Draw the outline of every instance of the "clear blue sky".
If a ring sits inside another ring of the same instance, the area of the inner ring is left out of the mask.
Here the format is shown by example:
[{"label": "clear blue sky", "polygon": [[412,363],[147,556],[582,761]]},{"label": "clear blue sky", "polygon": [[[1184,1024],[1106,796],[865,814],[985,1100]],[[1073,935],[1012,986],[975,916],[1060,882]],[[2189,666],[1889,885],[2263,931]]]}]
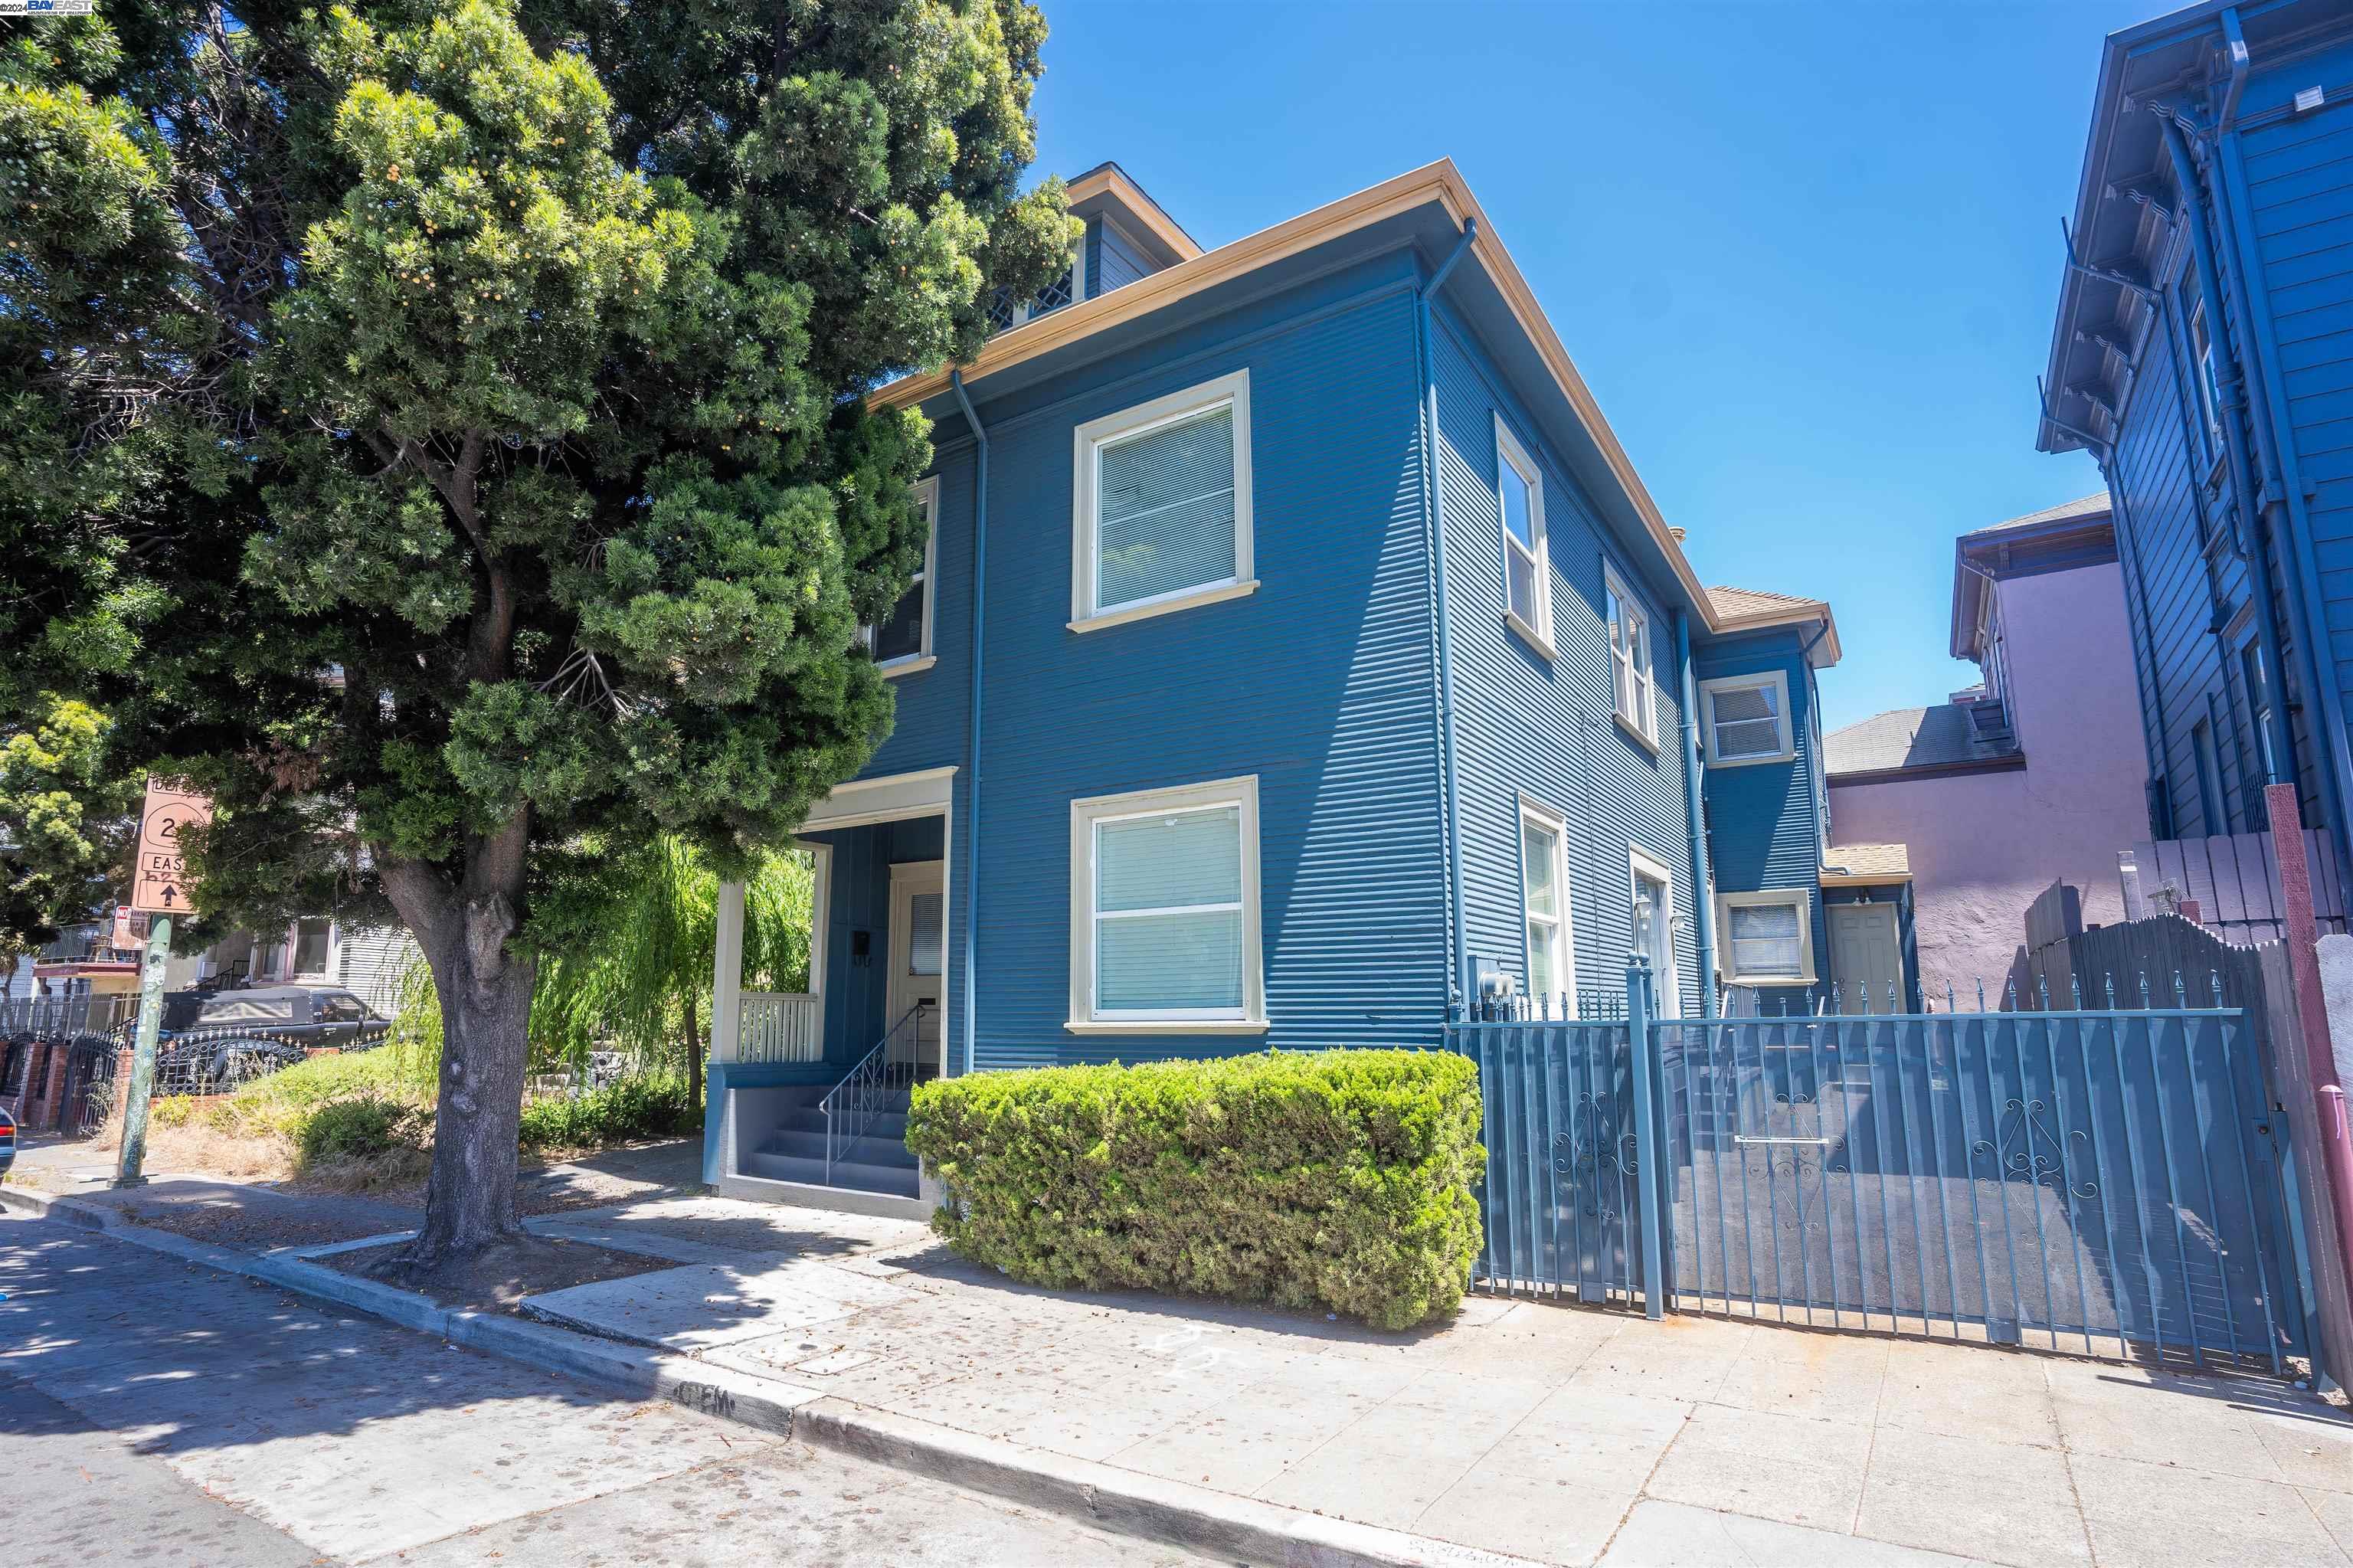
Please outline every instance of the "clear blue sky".
[{"label": "clear blue sky", "polygon": [[1442,155],[1463,169],[1670,523],[1680,525],[1703,579],[1829,599],[1840,624],[1845,659],[1822,680],[1830,728],[1884,709],[1936,702],[1975,673],[1946,656],[1954,539],[1958,534],[2100,489],[2091,460],[2034,451],[2034,378],[2045,362],[2060,273],[2059,218],[2076,191],[2103,36],[2168,8],[2163,0],[1812,4],[1154,4],[1140,0],[1043,0],[1051,31],[1038,100],[1040,169],[1071,173],[1114,157],[1207,248],[1219,245]]}]

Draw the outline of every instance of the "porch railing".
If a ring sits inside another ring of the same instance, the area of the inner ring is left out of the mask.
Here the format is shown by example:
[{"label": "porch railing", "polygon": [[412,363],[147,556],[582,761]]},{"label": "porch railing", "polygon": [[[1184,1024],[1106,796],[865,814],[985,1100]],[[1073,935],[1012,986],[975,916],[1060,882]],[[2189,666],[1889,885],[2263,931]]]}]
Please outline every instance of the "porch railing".
[{"label": "porch railing", "polygon": [[912,1044],[920,1039],[923,1026],[936,1009],[933,1003],[919,1003],[909,1009],[883,1037],[818,1104],[826,1123],[826,1182],[830,1186],[834,1167],[885,1111],[894,1092],[913,1082],[913,1060],[893,1063],[894,1046]]},{"label": "porch railing", "polygon": [[740,1021],[735,1060],[748,1063],[818,1062],[823,1060],[822,998],[813,994],[744,992],[740,1000]]}]

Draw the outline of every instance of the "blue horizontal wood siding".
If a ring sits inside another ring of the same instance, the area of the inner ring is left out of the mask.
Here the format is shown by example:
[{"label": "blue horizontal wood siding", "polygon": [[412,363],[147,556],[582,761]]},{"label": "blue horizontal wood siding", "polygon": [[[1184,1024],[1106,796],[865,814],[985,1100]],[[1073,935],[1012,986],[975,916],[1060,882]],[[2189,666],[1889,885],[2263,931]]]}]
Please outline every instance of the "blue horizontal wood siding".
[{"label": "blue horizontal wood siding", "polygon": [[[992,439],[983,804],[979,849],[977,1067],[989,1068],[1311,1046],[1440,1043],[1445,971],[1441,842],[1419,493],[1412,323],[1401,257],[1267,300],[980,409]],[[1096,1036],[1068,1033],[1071,804],[1075,799],[1241,776],[1258,777],[1268,1033],[1262,1036]],[[1245,367],[1250,376],[1256,593],[1082,634],[1071,630],[1073,435],[1076,425]],[[891,771],[933,754],[908,731],[904,709]],[[969,581],[943,572],[941,611],[965,598]]]},{"label": "blue horizontal wood siding", "polygon": [[1139,280],[1156,270],[1155,265],[1113,219],[1100,216],[1088,225],[1088,273],[1091,294],[1100,294]]},{"label": "blue horizontal wood siding", "polygon": [[1817,980],[1830,980],[1826,918],[1820,886],[1825,806],[1820,763],[1819,698],[1804,648],[1816,627],[1776,629],[1703,641],[1694,650],[1694,672],[1697,681],[1779,673],[1788,680],[1795,757],[1789,761],[1706,768],[1702,788],[1716,894],[1794,889],[1807,892]]},{"label": "blue horizontal wood siding", "polygon": [[[1691,913],[1691,867],[1679,742],[1680,704],[1671,623],[1662,598],[1632,568],[1474,334],[1448,310],[1439,309],[1433,349],[1438,386],[1450,602],[1454,636],[1466,912],[1470,951],[1527,976],[1519,824],[1523,795],[1566,819],[1573,966],[1581,1000],[1623,997],[1625,959],[1633,941],[1630,850],[1637,847],[1672,871],[1673,908]],[[1495,425],[1499,411],[1543,471],[1556,652],[1547,658],[1506,624]],[[1637,741],[1616,724],[1604,592],[1605,561],[1649,609],[1659,711],[1656,749]],[[1687,923],[1673,937],[1685,1008],[1697,1008],[1694,933]]]},{"label": "blue horizontal wood siding", "polygon": [[[2238,509],[2227,466],[2208,431],[2189,354],[2189,308],[2198,296],[2186,238],[2176,241],[2154,270],[2162,298],[2162,311],[2144,323],[2137,370],[2120,409],[2121,428],[2109,471],[2151,767],[2162,780],[2175,835],[2223,833],[2260,827],[2262,770],[2253,702],[2241,677],[2237,651],[2255,634],[2245,613],[2260,579],[2233,549],[2230,522]],[[2275,576],[2269,579],[2288,655],[2285,690],[2293,696],[2300,690],[2292,628]],[[2200,770],[2196,733],[2202,723],[2211,734],[2219,799],[2209,800]],[[2208,309],[2209,328],[2229,344],[2231,312]],[[2300,705],[2290,705],[2299,758],[2309,758]],[[2235,280],[2224,270],[2225,291],[2236,292]],[[2306,772],[2306,794],[2317,779]]]},{"label": "blue horizontal wood siding", "polygon": [[[2265,347],[2279,370],[2289,405],[2284,432],[2306,490],[2306,514],[2320,582],[2315,634],[2329,645],[2322,666],[2340,692],[2353,691],[2353,116],[2336,86],[2353,67],[2353,47],[2341,41],[2252,85],[2250,109],[2289,97],[2296,88],[2325,81],[2332,88],[2327,107],[2251,129],[2242,136],[2249,210],[2276,341]],[[2318,705],[2300,705],[2295,715],[2306,726],[2319,723]],[[2301,744],[2299,749],[2316,762],[2321,747]]]}]

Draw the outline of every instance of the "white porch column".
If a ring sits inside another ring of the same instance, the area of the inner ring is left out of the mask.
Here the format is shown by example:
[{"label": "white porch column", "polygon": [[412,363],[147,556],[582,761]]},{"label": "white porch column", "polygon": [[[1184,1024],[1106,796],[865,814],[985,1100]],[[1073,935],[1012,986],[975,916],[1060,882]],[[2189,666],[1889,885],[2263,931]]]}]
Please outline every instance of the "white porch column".
[{"label": "white porch column", "polygon": [[740,1033],[742,987],[742,957],[745,891],[743,881],[726,881],[720,884],[715,916],[714,986],[712,1016],[711,1058],[718,1063],[736,1060]]}]

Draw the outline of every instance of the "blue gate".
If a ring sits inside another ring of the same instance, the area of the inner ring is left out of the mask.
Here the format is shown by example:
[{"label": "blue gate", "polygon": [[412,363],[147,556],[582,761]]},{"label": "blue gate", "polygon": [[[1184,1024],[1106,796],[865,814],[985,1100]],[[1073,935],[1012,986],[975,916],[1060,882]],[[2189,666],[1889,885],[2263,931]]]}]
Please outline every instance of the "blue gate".
[{"label": "blue gate", "polygon": [[1647,973],[1635,971],[1623,1021],[1466,1022],[1451,1031],[1458,1048],[1478,1058],[1488,1107],[1487,1250],[1478,1272],[1490,1286],[1805,1323],[2126,1355],[2146,1350],[2278,1366],[2303,1347],[2256,1020],[2242,1008],[2190,1007],[2178,983],[2171,1008],[1651,1020]]},{"label": "blue gate", "polygon": [[1451,1031],[1457,1048],[1478,1061],[1486,1116],[1483,1138],[1488,1150],[1483,1213],[1485,1247],[1476,1273],[1493,1287],[1518,1292],[1570,1293],[1585,1302],[1628,1298],[1638,1288],[1642,1140],[1638,1132],[1630,1023],[1622,1016],[1612,1019],[1511,1019],[1460,1024]]}]

